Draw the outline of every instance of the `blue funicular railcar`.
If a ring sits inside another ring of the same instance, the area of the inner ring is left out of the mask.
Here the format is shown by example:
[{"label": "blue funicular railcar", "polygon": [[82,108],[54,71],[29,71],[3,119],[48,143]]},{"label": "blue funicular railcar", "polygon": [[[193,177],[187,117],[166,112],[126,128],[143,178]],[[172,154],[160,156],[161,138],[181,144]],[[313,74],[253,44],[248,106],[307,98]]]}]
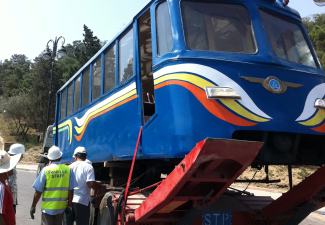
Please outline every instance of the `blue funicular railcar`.
[{"label": "blue funicular railcar", "polygon": [[144,126],[138,157],[137,174],[146,174],[146,181],[151,182],[162,173],[167,172],[194,147],[197,142],[207,137],[262,141],[266,143],[254,163],[262,165],[279,164],[301,165],[306,164],[318,165],[325,163],[325,76],[312,45],[303,26],[299,14],[279,0],[156,0],[151,2],[138,13],[124,30],[108,43],[73,76],[57,93],[56,118],[55,125],[57,145],[64,150],[63,161],[71,161],[74,148],[81,145],[87,148],[89,158],[97,168],[102,169],[104,161],[109,173],[105,171],[115,185],[119,182],[125,182],[124,175],[128,170],[140,127]]}]

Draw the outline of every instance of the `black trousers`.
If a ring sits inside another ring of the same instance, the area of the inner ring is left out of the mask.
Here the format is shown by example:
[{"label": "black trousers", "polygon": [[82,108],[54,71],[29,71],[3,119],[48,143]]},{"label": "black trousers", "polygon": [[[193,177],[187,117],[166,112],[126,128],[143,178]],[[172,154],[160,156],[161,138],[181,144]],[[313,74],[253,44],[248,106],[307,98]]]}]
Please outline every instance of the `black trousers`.
[{"label": "black trousers", "polygon": [[41,224],[44,225],[62,225],[63,219],[63,213],[55,215],[50,215],[42,212]]},{"label": "black trousers", "polygon": [[73,210],[74,220],[76,221],[76,225],[89,225],[90,210],[90,206],[89,205],[87,206],[77,203],[73,203]]}]

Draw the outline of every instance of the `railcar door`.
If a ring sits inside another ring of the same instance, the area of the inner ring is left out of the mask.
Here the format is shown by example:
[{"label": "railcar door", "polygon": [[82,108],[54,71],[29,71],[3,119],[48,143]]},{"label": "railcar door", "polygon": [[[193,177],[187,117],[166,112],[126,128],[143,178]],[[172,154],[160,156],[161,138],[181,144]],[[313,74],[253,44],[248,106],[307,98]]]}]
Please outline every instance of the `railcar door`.
[{"label": "railcar door", "polygon": [[145,124],[155,112],[155,107],[154,86],[152,68],[152,43],[151,26],[151,22],[150,11],[148,10],[139,18],[138,22],[139,32],[138,30],[139,46],[139,63],[141,78],[142,100],[142,110],[143,120]]}]

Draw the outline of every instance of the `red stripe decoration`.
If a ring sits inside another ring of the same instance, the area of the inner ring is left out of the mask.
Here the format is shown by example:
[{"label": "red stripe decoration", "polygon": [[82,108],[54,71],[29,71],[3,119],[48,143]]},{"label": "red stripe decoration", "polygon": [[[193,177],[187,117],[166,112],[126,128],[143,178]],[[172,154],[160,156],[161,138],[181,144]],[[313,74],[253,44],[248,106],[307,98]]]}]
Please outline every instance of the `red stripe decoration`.
[{"label": "red stripe decoration", "polygon": [[324,133],[325,133],[325,123],[321,124],[323,125],[313,128],[311,129],[317,132]]},{"label": "red stripe decoration", "polygon": [[218,118],[231,124],[238,126],[254,126],[257,124],[242,118],[233,113],[226,108],[215,100],[209,99],[206,97],[206,93],[200,88],[196,86],[186,82],[177,80],[169,80],[164,82],[163,82],[155,86],[155,89],[159,89],[166,86],[171,85],[177,85],[181,86],[185,88],[192,93],[201,104],[212,114]]}]

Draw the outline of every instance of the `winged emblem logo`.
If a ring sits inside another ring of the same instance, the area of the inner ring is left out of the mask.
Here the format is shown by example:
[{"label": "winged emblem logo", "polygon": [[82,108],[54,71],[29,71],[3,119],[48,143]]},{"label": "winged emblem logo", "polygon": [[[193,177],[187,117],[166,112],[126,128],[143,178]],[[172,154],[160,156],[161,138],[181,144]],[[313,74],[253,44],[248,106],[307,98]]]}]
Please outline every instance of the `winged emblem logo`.
[{"label": "winged emblem logo", "polygon": [[286,92],[288,88],[299,88],[303,86],[302,84],[284,81],[282,81],[278,78],[275,76],[269,76],[266,78],[265,79],[263,78],[248,76],[241,76],[241,78],[252,83],[258,83],[262,85],[265,89],[275,94],[282,94]]}]

